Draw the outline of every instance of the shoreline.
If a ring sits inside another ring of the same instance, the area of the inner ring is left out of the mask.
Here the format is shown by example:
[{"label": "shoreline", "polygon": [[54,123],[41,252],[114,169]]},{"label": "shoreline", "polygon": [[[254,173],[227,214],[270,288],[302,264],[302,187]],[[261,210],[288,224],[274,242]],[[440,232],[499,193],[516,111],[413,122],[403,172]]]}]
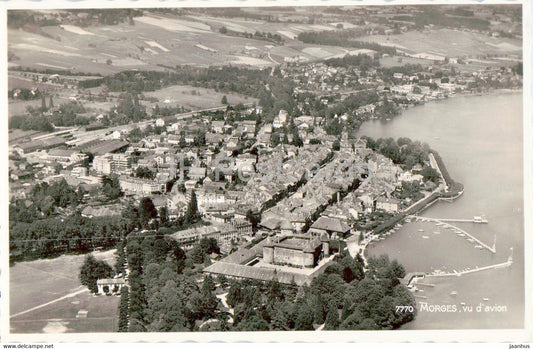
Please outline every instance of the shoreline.
[{"label": "shoreline", "polygon": [[447,101],[445,100],[454,99],[460,97],[471,97],[494,96],[501,95],[514,94],[520,92],[523,94],[524,91],[522,87],[514,89],[510,88],[496,89],[491,89],[481,92],[464,92],[454,93],[447,96],[447,97],[431,99],[417,104],[407,104],[407,107],[403,108],[400,108],[399,114],[394,116],[388,120],[379,118],[371,119],[369,120],[378,120],[389,121],[402,115],[403,112],[413,108],[423,106],[429,103]]},{"label": "shoreline", "polygon": [[435,161],[435,165],[443,181],[436,189],[425,197],[416,202],[390,219],[377,226],[370,234],[368,241],[365,238],[364,244],[360,246],[359,252],[366,266],[368,257],[365,254],[369,245],[376,240],[381,241],[386,239],[390,234],[390,230],[405,222],[405,219],[409,216],[423,211],[437,202],[442,200],[449,201],[453,201],[461,196],[464,191],[464,185],[453,180],[449,174],[443,161],[437,151],[429,148],[428,157],[432,156]]}]

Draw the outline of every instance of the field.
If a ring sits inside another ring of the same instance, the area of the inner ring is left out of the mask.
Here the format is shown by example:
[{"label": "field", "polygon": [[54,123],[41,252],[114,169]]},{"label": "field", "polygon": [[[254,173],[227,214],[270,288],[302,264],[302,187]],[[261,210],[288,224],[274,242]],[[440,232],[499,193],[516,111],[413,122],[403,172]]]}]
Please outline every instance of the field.
[{"label": "field", "polygon": [[[41,70],[52,69],[97,73],[106,75],[127,69],[162,70],[162,66],[174,66],[180,64],[204,66],[222,64],[236,64],[257,67],[267,67],[276,64],[268,58],[269,49],[277,62],[282,62],[285,57],[302,56],[310,60],[325,58],[346,53],[345,49],[332,47],[320,48],[315,45],[305,45],[294,39],[300,32],[313,31],[334,30],[337,22],[321,24],[275,23],[256,20],[192,16],[148,15],[134,18],[133,25],[124,23],[112,26],[93,26],[81,28],[70,25],[41,27],[50,37],[13,29],[8,29],[8,50],[19,58],[9,62],[11,66],[23,66]],[[271,42],[224,35],[218,32],[222,25],[233,31],[253,33],[257,31],[281,34],[285,42],[284,46],[276,45]]]},{"label": "field", "polygon": [[[153,15],[135,18],[134,25],[124,24],[82,28],[83,32],[71,27],[67,30],[57,26],[43,27],[43,31],[57,40],[27,32],[8,29],[8,50],[20,58],[10,63],[40,69],[52,68],[94,73],[109,74],[126,69],[161,70],[161,65],[172,66],[179,64],[190,64],[202,66],[232,62],[236,64],[249,64],[238,56],[247,56],[245,46],[252,45],[267,53],[265,47],[269,42],[226,36],[210,30],[208,25],[180,18],[160,18]],[[252,65],[268,66],[273,64],[267,59],[262,61],[252,61]],[[208,47],[208,51],[201,47]]]},{"label": "field", "polygon": [[247,98],[241,95],[230,93],[217,92],[211,89],[207,89],[203,88],[184,85],[175,85],[157,91],[143,93],[147,97],[152,97],[157,98],[159,102],[146,105],[149,109],[157,104],[161,107],[182,106],[192,110],[209,108],[222,106],[221,99],[226,94],[229,104],[248,103],[257,103],[259,100],[252,98]]},{"label": "field", "polygon": [[[10,316],[12,331],[21,333],[50,331],[55,332],[75,331],[90,332],[100,327],[99,331],[113,331],[111,325],[116,324],[118,297],[94,296],[89,293],[86,287],[81,286],[79,279],[79,270],[85,259],[85,255],[66,255],[57,258],[18,263],[10,268]],[[94,253],[95,258],[103,260],[113,266],[115,258],[114,256],[115,250]],[[89,310],[87,319],[76,319],[76,315],[80,309]],[[100,318],[99,322],[90,319]]]},{"label": "field", "polygon": [[495,38],[481,34],[448,29],[440,29],[428,31],[414,31],[396,35],[376,35],[359,38],[360,40],[378,43],[384,45],[393,46],[411,53],[427,53],[451,57],[494,55],[505,55],[512,54],[521,56],[522,52],[522,46],[519,40]]}]

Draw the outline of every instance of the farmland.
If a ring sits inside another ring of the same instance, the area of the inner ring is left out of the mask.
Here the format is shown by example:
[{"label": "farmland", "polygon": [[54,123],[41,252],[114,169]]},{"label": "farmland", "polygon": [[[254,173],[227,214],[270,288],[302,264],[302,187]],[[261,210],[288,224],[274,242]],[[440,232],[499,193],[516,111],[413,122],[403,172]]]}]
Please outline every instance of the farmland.
[{"label": "farmland", "polygon": [[410,53],[417,53],[426,52],[450,57],[496,55],[506,55],[510,54],[521,55],[522,48],[519,40],[503,38],[494,38],[478,33],[447,29],[437,29],[439,30],[412,31],[397,35],[375,35],[358,38],[363,41],[373,42],[384,45],[393,46]]},{"label": "farmland", "polygon": [[[226,64],[245,65],[256,67],[265,67],[272,66],[277,62],[283,62],[286,57],[302,56],[309,60],[323,59],[346,53],[346,49],[335,47],[320,48],[315,45],[306,45],[294,39],[300,32],[334,30],[336,23],[327,24],[273,23],[267,21],[191,16],[162,16],[151,14],[135,18],[132,24],[123,23],[112,26],[91,26],[83,29],[75,26],[51,26],[41,27],[46,36],[9,28],[8,33],[9,52],[17,57],[10,64],[42,70],[53,69],[98,73],[105,75],[128,69],[161,70],[163,66],[172,66],[180,64],[203,66]],[[218,32],[222,26],[234,31],[252,33],[259,31],[280,34],[285,41],[285,45],[275,45],[271,42],[240,37],[227,36]],[[267,57],[270,50],[275,61]]]},{"label": "farmland", "polygon": [[[107,326],[114,322],[118,301],[118,297],[93,296],[81,285],[78,277],[80,268],[86,255],[65,255],[54,259],[46,259],[28,262],[21,262],[10,268],[10,280],[11,290],[17,290],[10,293],[10,300],[11,326],[13,332],[67,331],[71,329],[77,331],[90,332],[95,330],[95,325],[101,326],[102,322],[89,320],[93,318],[107,318]],[[92,253],[97,259],[104,260],[110,265],[114,265],[114,250],[109,251]],[[76,319],[76,314],[81,308],[89,311],[87,319]],[[60,299],[68,295],[74,295],[71,297]],[[106,330],[105,325],[100,331]],[[110,327],[106,331],[113,331]]]},{"label": "farmland", "polygon": [[204,88],[181,85],[175,85],[157,91],[143,93],[147,97],[157,98],[159,102],[149,104],[148,107],[152,107],[156,104],[162,107],[167,107],[182,106],[191,110],[217,107],[221,106],[221,100],[224,95],[226,95],[229,104],[248,103],[257,103],[257,99],[246,97],[238,94],[217,92],[213,90]]}]

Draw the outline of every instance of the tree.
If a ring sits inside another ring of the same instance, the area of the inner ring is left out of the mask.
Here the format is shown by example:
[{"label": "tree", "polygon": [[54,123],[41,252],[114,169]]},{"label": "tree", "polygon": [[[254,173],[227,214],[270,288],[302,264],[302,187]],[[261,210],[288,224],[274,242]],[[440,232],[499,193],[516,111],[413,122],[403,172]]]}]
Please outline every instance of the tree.
[{"label": "tree", "polygon": [[167,223],[168,223],[169,219],[168,215],[168,211],[167,207],[164,206],[159,209],[159,216],[160,222],[163,226],[164,225]]},{"label": "tree", "polygon": [[137,168],[135,174],[136,177],[141,178],[150,179],[154,179],[155,177],[155,173],[148,168],[146,167],[140,166],[138,167]]},{"label": "tree", "polygon": [[154,205],[150,197],[145,197],[143,198],[142,198],[139,204],[139,216],[141,223],[144,227],[147,227],[148,223],[153,219],[157,217],[157,210]]},{"label": "tree", "polygon": [[427,166],[419,173],[424,177],[424,181],[430,181],[436,183],[438,183],[440,179],[440,176],[438,172],[434,169],[431,167]]},{"label": "tree", "polygon": [[128,307],[129,301],[129,293],[128,288],[127,286],[123,286],[121,290],[121,296],[119,308],[119,327],[118,331],[121,332],[127,332],[128,330],[128,319],[129,305]]},{"label": "tree", "polygon": [[313,323],[314,319],[313,314],[313,310],[306,302],[301,302],[300,306],[297,305],[297,310],[295,322],[295,330],[313,330]]},{"label": "tree", "polygon": [[61,164],[57,163],[55,166],[55,172],[56,174],[60,174],[61,170],[63,170],[63,166]]},{"label": "tree", "polygon": [[187,209],[185,216],[185,222],[189,223],[193,223],[197,221],[199,217],[197,200],[196,195],[194,189],[191,194],[191,196]]},{"label": "tree", "polygon": [[228,105],[228,101],[226,95],[224,95],[221,100],[221,103],[226,105],[227,103]]},{"label": "tree", "polygon": [[340,324],[339,319],[339,315],[337,307],[334,306],[333,303],[330,303],[329,306],[325,322],[325,330],[335,330]]},{"label": "tree", "polygon": [[49,102],[49,106],[47,107],[51,108],[49,109],[54,108],[54,104],[52,95],[50,95]]},{"label": "tree", "polygon": [[80,271],[79,277],[82,284],[88,287],[91,292],[96,293],[98,292],[97,284],[97,280],[99,279],[112,277],[113,273],[113,268],[103,261],[97,261],[90,253],[86,258],[82,267]]},{"label": "tree", "polygon": [[105,196],[106,196],[108,200],[112,200],[116,199],[121,196],[122,196],[122,193],[118,176],[114,175],[113,175],[109,177],[104,175],[102,178],[102,191]]},{"label": "tree", "polygon": [[45,96],[43,95],[41,95],[41,109],[42,111],[46,111],[47,109],[45,100]]}]

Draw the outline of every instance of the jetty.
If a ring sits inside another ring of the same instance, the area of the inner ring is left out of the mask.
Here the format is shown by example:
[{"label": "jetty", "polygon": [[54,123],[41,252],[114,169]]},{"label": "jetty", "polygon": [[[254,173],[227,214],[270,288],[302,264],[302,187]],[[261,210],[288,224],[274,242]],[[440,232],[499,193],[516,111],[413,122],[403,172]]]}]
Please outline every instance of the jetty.
[{"label": "jetty", "polygon": [[471,219],[467,219],[445,218],[436,218],[417,216],[411,216],[418,220],[423,221],[433,221],[437,220],[441,222],[453,222],[466,223],[487,224],[489,223],[487,219],[486,219],[482,216],[475,216]]},{"label": "jetty", "polygon": [[[494,254],[496,253],[495,240],[492,247],[488,245],[464,230],[458,227],[446,222],[451,220],[436,218],[424,217],[413,215],[407,217],[409,217],[416,220],[426,222],[434,222],[445,228],[450,228],[454,229],[459,232],[464,234],[467,238],[472,240],[477,243],[481,247],[486,249]],[[475,220],[454,220],[457,221],[467,221],[472,222]],[[496,236],[495,239],[496,241]]]},{"label": "jetty", "polygon": [[451,272],[436,271],[427,273],[423,272],[411,272],[406,275],[400,282],[406,286],[411,290],[415,290],[416,289],[415,285],[434,287],[436,285],[427,283],[423,283],[417,282],[427,277],[447,277],[454,276],[458,277],[469,274],[483,271],[493,269],[497,269],[509,267],[513,264],[513,248],[510,247],[511,253],[506,262],[485,266],[482,267],[468,268],[459,271],[455,270]]}]

